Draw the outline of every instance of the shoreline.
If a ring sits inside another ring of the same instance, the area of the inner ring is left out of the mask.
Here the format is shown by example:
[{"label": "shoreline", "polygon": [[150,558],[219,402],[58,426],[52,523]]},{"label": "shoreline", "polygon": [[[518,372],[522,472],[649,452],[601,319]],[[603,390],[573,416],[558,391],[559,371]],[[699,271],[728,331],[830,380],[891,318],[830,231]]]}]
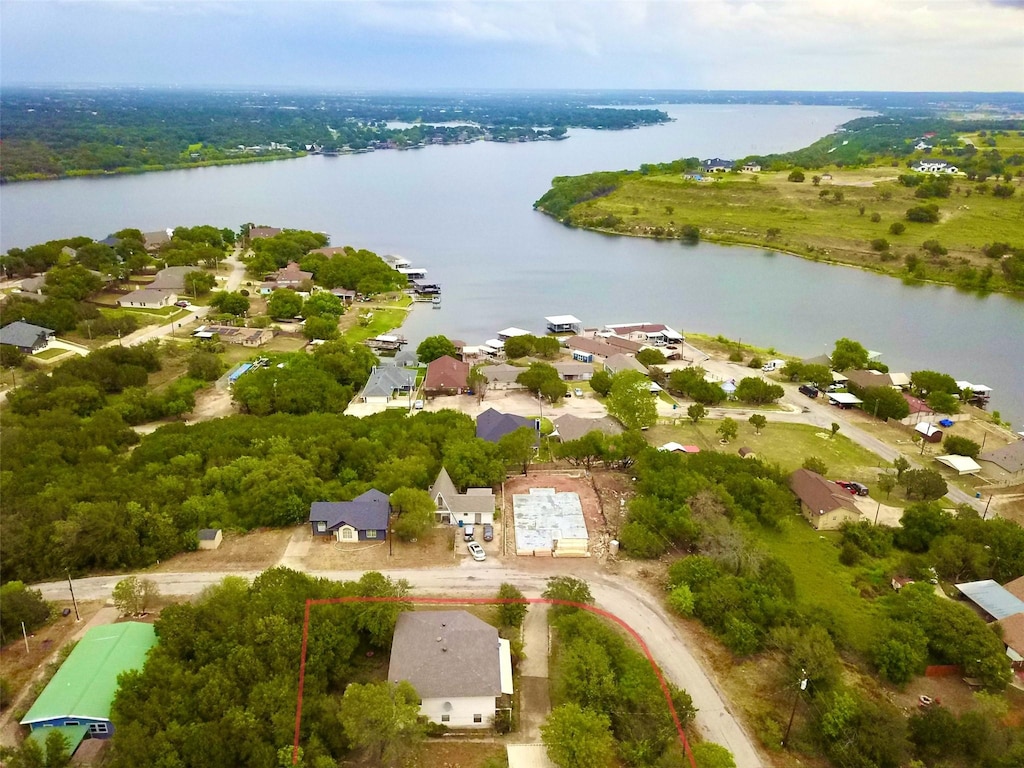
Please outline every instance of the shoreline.
[{"label": "shoreline", "polygon": [[[991,294],[996,294],[1024,301],[1024,293],[997,289],[981,291],[961,288],[956,283],[932,279],[921,279],[897,274],[865,265],[802,254],[798,252],[764,244],[747,242],[730,238],[718,238],[713,235],[705,236],[702,232],[700,240],[692,246],[702,242],[723,246],[728,245],[744,247],[790,256],[815,263],[856,269],[865,272],[899,280],[906,286],[941,286],[955,289],[961,292],[984,297]],[[543,208],[534,209],[562,224],[576,230],[598,233],[603,235],[619,237],[628,237],[667,242],[677,242],[683,245],[692,245],[677,238],[660,237],[653,235],[630,232],[625,232],[595,227],[588,227],[567,223]]]}]

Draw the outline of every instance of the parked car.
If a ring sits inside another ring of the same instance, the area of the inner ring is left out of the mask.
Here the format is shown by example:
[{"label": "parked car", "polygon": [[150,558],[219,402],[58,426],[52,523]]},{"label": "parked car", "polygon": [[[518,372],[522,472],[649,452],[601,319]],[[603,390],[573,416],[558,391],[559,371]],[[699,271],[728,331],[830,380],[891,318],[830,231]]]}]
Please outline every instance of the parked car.
[{"label": "parked car", "polygon": [[798,389],[801,393],[811,398],[817,398],[819,394],[819,390],[813,386],[809,385],[801,385]]},{"label": "parked car", "polygon": [[420,399],[414,401],[413,406],[414,410],[422,410],[424,407],[424,401]]},{"label": "parked car", "polygon": [[580,397],[584,396],[583,395],[583,390],[579,388],[574,388],[573,392],[574,392],[575,396]]},{"label": "parked car", "polygon": [[189,306],[189,302],[185,300],[180,300],[176,302],[174,306],[181,308],[186,308]]},{"label": "parked car", "polygon": [[850,490],[860,496],[869,496],[869,488],[865,485],[858,482],[850,482]]},{"label": "parked car", "polygon": [[490,524],[483,524],[483,538],[485,542],[489,542],[493,540],[493,526]]},{"label": "parked car", "polygon": [[842,480],[838,480],[834,483],[853,494],[856,494],[856,489],[852,487],[852,482]]},{"label": "parked car", "polygon": [[474,541],[470,541],[467,545],[468,550],[475,561],[484,561],[486,558],[486,554],[482,546],[478,543]]},{"label": "parked car", "polygon": [[466,525],[463,529],[464,540],[468,542],[474,540],[474,529],[473,525]]}]

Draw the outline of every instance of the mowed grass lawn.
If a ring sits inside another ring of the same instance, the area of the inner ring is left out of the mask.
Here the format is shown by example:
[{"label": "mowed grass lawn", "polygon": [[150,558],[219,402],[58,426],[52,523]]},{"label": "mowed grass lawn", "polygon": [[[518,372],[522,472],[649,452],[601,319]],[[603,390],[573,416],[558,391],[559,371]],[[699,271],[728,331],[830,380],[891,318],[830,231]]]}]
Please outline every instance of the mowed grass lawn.
[{"label": "mowed grass lawn", "polygon": [[670,441],[696,445],[702,449],[733,453],[743,446],[752,448],[760,459],[770,464],[777,464],[783,471],[788,473],[800,467],[806,458],[814,456],[823,460],[828,467],[830,478],[854,480],[870,484],[875,478],[879,469],[890,466],[887,462],[843,436],[841,432],[833,438],[824,437],[830,432],[809,425],[769,422],[759,436],[745,419],[735,418],[740,432],[738,438],[725,446],[720,444],[716,431],[721,421],[706,419],[695,426],[689,421],[680,422],[678,426],[654,426],[646,433],[650,444],[658,446]]},{"label": "mowed grass lawn", "polygon": [[[904,257],[913,253],[929,264],[929,275],[949,273],[948,278],[967,261],[976,267],[997,265],[982,254],[980,248],[995,241],[1017,242],[1024,220],[1020,191],[1008,200],[977,192],[978,184],[957,176],[951,198],[918,199],[913,190],[898,183],[895,177],[909,169],[888,166],[847,171],[834,169],[828,171],[834,177],[814,187],[811,176],[825,171],[807,171],[805,183],[788,182],[787,173],[721,174],[715,182],[690,181],[677,174],[630,176],[612,194],[576,205],[570,213],[573,224],[601,228],[600,219],[612,214],[622,220],[616,231],[648,235],[656,226],[670,229],[689,224],[699,226],[703,238],[715,241],[748,243],[893,273],[904,271]],[[905,215],[908,208],[932,202],[940,208],[941,221],[933,224],[908,222]],[[920,248],[926,240],[936,240],[949,250],[947,257],[932,257]],[[890,242],[890,252],[885,258],[870,245],[878,237]],[[891,234],[888,227],[898,221],[906,227],[903,234]],[[778,235],[769,238],[768,229],[779,229]],[[876,212],[881,221],[870,221]],[[842,193],[842,200],[837,200],[833,193]]]},{"label": "mowed grass lawn", "polygon": [[364,325],[359,323],[344,331],[343,336],[351,342],[360,342],[372,337],[386,333],[401,326],[409,310],[402,308],[375,308],[368,324]]}]

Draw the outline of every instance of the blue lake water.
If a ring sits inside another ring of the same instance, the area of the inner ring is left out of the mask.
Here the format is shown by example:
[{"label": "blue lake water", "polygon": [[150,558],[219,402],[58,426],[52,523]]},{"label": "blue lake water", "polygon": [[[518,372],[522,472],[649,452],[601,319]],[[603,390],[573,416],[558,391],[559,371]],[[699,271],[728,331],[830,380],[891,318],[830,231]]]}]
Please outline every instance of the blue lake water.
[{"label": "blue lake water", "polygon": [[333,243],[404,255],[443,286],[443,308],[416,307],[403,331],[413,341],[437,332],[477,344],[510,324],[541,331],[545,315],[574,314],[588,325],[638,321],[663,322],[685,330],[718,334],[804,356],[825,352],[841,335],[861,340],[895,370],[935,369],[996,389],[992,405],[1024,430],[1024,302],[1004,296],[977,297],[948,287],[904,285],[897,280],[853,269],[828,266],[756,249],[702,243],[695,247],[572,230],[531,209],[554,176],[626,168],[688,156],[736,157],[803,147],[859,113],[846,108],[754,105],[666,105],[672,123],[628,131],[573,130],[566,141],[516,144],[486,143],[351,155],[104,178],[24,183],[0,187],[0,244],[6,249],[79,233],[100,238],[125,226],[147,230],[205,223],[236,228],[245,222],[328,232]]}]

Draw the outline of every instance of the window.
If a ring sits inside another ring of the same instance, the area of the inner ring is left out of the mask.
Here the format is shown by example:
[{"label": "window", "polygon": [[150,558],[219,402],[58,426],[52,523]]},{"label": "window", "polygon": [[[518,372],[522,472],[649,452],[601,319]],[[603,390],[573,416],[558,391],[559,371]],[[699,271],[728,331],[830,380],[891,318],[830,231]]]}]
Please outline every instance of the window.
[{"label": "window", "polygon": [[450,722],[450,715],[448,714],[442,714],[441,717],[441,722],[444,723]]},{"label": "window", "polygon": [[70,720],[66,720],[63,724],[65,726],[78,726],[80,723],[77,721]]},{"label": "window", "polygon": [[367,539],[376,539],[377,537],[378,531],[374,529],[369,529],[365,531]]},{"label": "window", "polygon": [[316,524],[317,531],[321,533],[326,532],[326,522],[322,521],[318,521]]},{"label": "window", "polygon": [[481,714],[474,714],[473,717],[473,722],[476,723],[482,723],[483,719]]},{"label": "window", "polygon": [[93,723],[89,725],[89,732],[95,734],[105,734],[109,733],[109,727],[108,723]]},{"label": "window", "polygon": [[354,531],[350,527],[345,527],[341,529],[341,539],[352,539]]}]

